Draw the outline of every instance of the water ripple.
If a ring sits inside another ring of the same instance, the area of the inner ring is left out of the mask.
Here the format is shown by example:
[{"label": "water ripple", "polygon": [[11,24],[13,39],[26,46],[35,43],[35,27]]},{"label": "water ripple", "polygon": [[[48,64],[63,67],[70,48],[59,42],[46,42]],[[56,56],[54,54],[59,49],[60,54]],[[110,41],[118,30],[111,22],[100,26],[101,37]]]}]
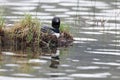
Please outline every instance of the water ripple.
[{"label": "water ripple", "polygon": [[47,63],[47,60],[43,60],[37,59],[31,59],[27,62],[32,63]]},{"label": "water ripple", "polygon": [[3,6],[22,6],[20,7],[24,6],[22,7],[27,6],[38,6],[38,3],[26,3],[22,2],[24,3],[12,2],[8,2],[6,3],[1,3],[0,5]]},{"label": "water ripple", "polygon": [[19,67],[21,65],[15,64],[5,64],[5,66],[12,67]]},{"label": "water ripple", "polygon": [[66,73],[44,73],[47,75],[58,75],[59,76],[66,75]]},{"label": "water ripple", "polygon": [[29,77],[34,77],[34,75],[26,74],[21,73],[17,73],[15,74],[11,74],[14,76],[20,76],[18,77],[22,76]]},{"label": "water ripple", "polygon": [[73,77],[88,78],[106,78],[111,75],[109,72],[103,72],[105,73],[100,73],[88,74],[81,74],[83,73],[79,74],[81,73],[77,74],[72,74],[68,76]]},{"label": "water ripple", "polygon": [[27,11],[32,10],[36,9],[37,8],[33,6],[29,7],[31,6],[27,7],[16,7],[10,8],[14,10],[22,11],[29,10]]},{"label": "water ripple", "polygon": [[62,8],[64,9],[60,8],[56,8],[58,9],[45,9],[45,11],[54,12],[65,12],[70,10],[68,9]]},{"label": "water ripple", "polygon": [[37,80],[48,80],[48,78],[22,78],[12,77],[0,76],[0,80],[34,80],[32,79]]},{"label": "water ripple", "polygon": [[105,55],[105,54],[109,55],[120,56],[120,53],[118,52],[111,52],[99,51],[86,51],[84,52],[95,54],[100,54]]},{"label": "water ripple", "polygon": [[9,70],[6,69],[0,69],[0,72],[5,72]]},{"label": "water ripple", "polygon": [[55,78],[50,78],[50,80],[75,80],[73,78],[69,77],[59,77]]},{"label": "water ripple", "polygon": [[100,67],[98,66],[78,66],[80,67],[76,67],[76,69],[87,70],[88,70],[91,69],[89,70],[94,69],[100,69]]},{"label": "water ripple", "polygon": [[91,62],[94,64],[104,65],[113,66],[120,66],[120,63],[108,62]]},{"label": "water ripple", "polygon": [[83,41],[97,41],[97,39],[89,38],[79,38],[75,37],[74,40]]},{"label": "water ripple", "polygon": [[47,5],[41,5],[41,8],[50,9],[51,8],[55,8],[55,6]]},{"label": "water ripple", "polygon": [[[37,15],[35,16],[45,15],[43,16],[50,15],[50,13],[40,12],[30,12],[28,13],[34,16]],[[18,11],[16,12],[12,12],[12,14],[23,15],[25,14],[24,10],[22,13],[22,11]]]}]

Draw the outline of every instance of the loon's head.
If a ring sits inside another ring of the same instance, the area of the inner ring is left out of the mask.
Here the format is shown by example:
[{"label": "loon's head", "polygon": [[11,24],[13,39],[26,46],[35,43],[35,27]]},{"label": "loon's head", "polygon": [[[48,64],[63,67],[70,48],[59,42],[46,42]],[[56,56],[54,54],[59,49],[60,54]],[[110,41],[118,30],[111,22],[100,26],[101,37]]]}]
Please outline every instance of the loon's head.
[{"label": "loon's head", "polygon": [[52,27],[54,28],[54,32],[59,33],[60,22],[60,18],[58,17],[54,17],[52,20]]},{"label": "loon's head", "polygon": [[52,20],[52,28],[53,26],[52,31],[54,32],[53,35],[56,35],[57,39],[60,35],[60,29],[59,31],[60,23],[60,18],[58,17],[54,17]]}]

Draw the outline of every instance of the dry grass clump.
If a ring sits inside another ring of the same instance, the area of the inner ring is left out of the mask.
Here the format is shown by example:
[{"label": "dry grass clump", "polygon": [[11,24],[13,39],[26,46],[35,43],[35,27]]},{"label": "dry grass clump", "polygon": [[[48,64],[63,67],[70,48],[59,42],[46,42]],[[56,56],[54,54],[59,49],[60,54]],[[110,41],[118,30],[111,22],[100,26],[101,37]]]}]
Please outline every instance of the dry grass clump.
[{"label": "dry grass clump", "polygon": [[3,28],[5,27],[5,21],[3,17],[3,16],[0,15],[0,36],[3,36],[4,34]]},{"label": "dry grass clump", "polygon": [[25,16],[23,19],[16,23],[15,24],[12,30],[14,30],[12,32],[14,33],[16,37],[22,38],[27,37],[25,38],[29,41],[28,42],[32,40],[33,38],[33,34],[38,33],[40,33],[41,26],[40,21],[36,18],[32,18],[32,16],[28,14],[26,15]]},{"label": "dry grass clump", "polygon": [[14,25],[10,32],[11,32],[12,36],[11,36],[15,42],[17,46],[18,45],[22,44],[23,46],[23,44],[27,46],[28,45],[29,45],[33,44],[38,45],[38,43],[40,40],[40,33],[41,25],[40,21],[36,18],[32,18],[32,16],[28,14],[26,15],[25,16],[23,19],[16,23]]},{"label": "dry grass clump", "polygon": [[3,16],[0,15],[0,45],[3,45],[3,38],[1,37],[4,37],[4,30],[3,30],[5,26],[5,21],[3,17]]}]

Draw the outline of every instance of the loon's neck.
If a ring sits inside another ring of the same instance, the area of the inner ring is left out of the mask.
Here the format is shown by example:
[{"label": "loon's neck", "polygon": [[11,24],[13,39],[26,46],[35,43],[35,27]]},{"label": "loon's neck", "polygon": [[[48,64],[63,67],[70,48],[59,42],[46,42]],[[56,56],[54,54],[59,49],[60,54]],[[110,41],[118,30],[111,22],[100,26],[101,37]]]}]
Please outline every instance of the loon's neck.
[{"label": "loon's neck", "polygon": [[54,31],[53,35],[57,35],[56,36],[58,39],[60,37],[60,33],[59,28],[53,28],[52,30]]}]

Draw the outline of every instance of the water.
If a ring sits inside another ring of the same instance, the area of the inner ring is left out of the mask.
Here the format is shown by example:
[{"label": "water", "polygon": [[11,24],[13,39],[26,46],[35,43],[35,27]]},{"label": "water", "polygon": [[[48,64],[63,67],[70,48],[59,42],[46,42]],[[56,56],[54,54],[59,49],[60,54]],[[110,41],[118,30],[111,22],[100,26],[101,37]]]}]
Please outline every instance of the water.
[{"label": "water", "polygon": [[32,59],[21,57],[15,57],[18,56],[16,52],[3,52],[0,56],[0,80],[8,80],[6,79],[13,80],[60,80],[119,80],[120,78],[120,57],[119,59],[120,53],[120,30],[119,26],[120,14],[119,16],[120,1],[118,0],[78,0],[80,1],[74,0],[51,0],[53,1],[47,0],[28,0],[30,1],[24,0],[0,0],[0,4],[2,9],[6,11],[4,12],[4,16],[8,24],[13,24],[14,21],[18,21],[25,13],[29,13],[35,17],[37,16],[41,21],[41,22],[45,24],[50,23],[50,22],[53,17],[53,16],[57,16],[61,17],[61,20],[67,22],[71,25],[72,33],[74,36],[75,41],[73,42],[73,46],[71,46],[67,48],[63,48],[57,49],[57,55],[59,55],[60,60],[51,58],[51,55],[47,54],[45,55],[39,56],[36,58]]}]

